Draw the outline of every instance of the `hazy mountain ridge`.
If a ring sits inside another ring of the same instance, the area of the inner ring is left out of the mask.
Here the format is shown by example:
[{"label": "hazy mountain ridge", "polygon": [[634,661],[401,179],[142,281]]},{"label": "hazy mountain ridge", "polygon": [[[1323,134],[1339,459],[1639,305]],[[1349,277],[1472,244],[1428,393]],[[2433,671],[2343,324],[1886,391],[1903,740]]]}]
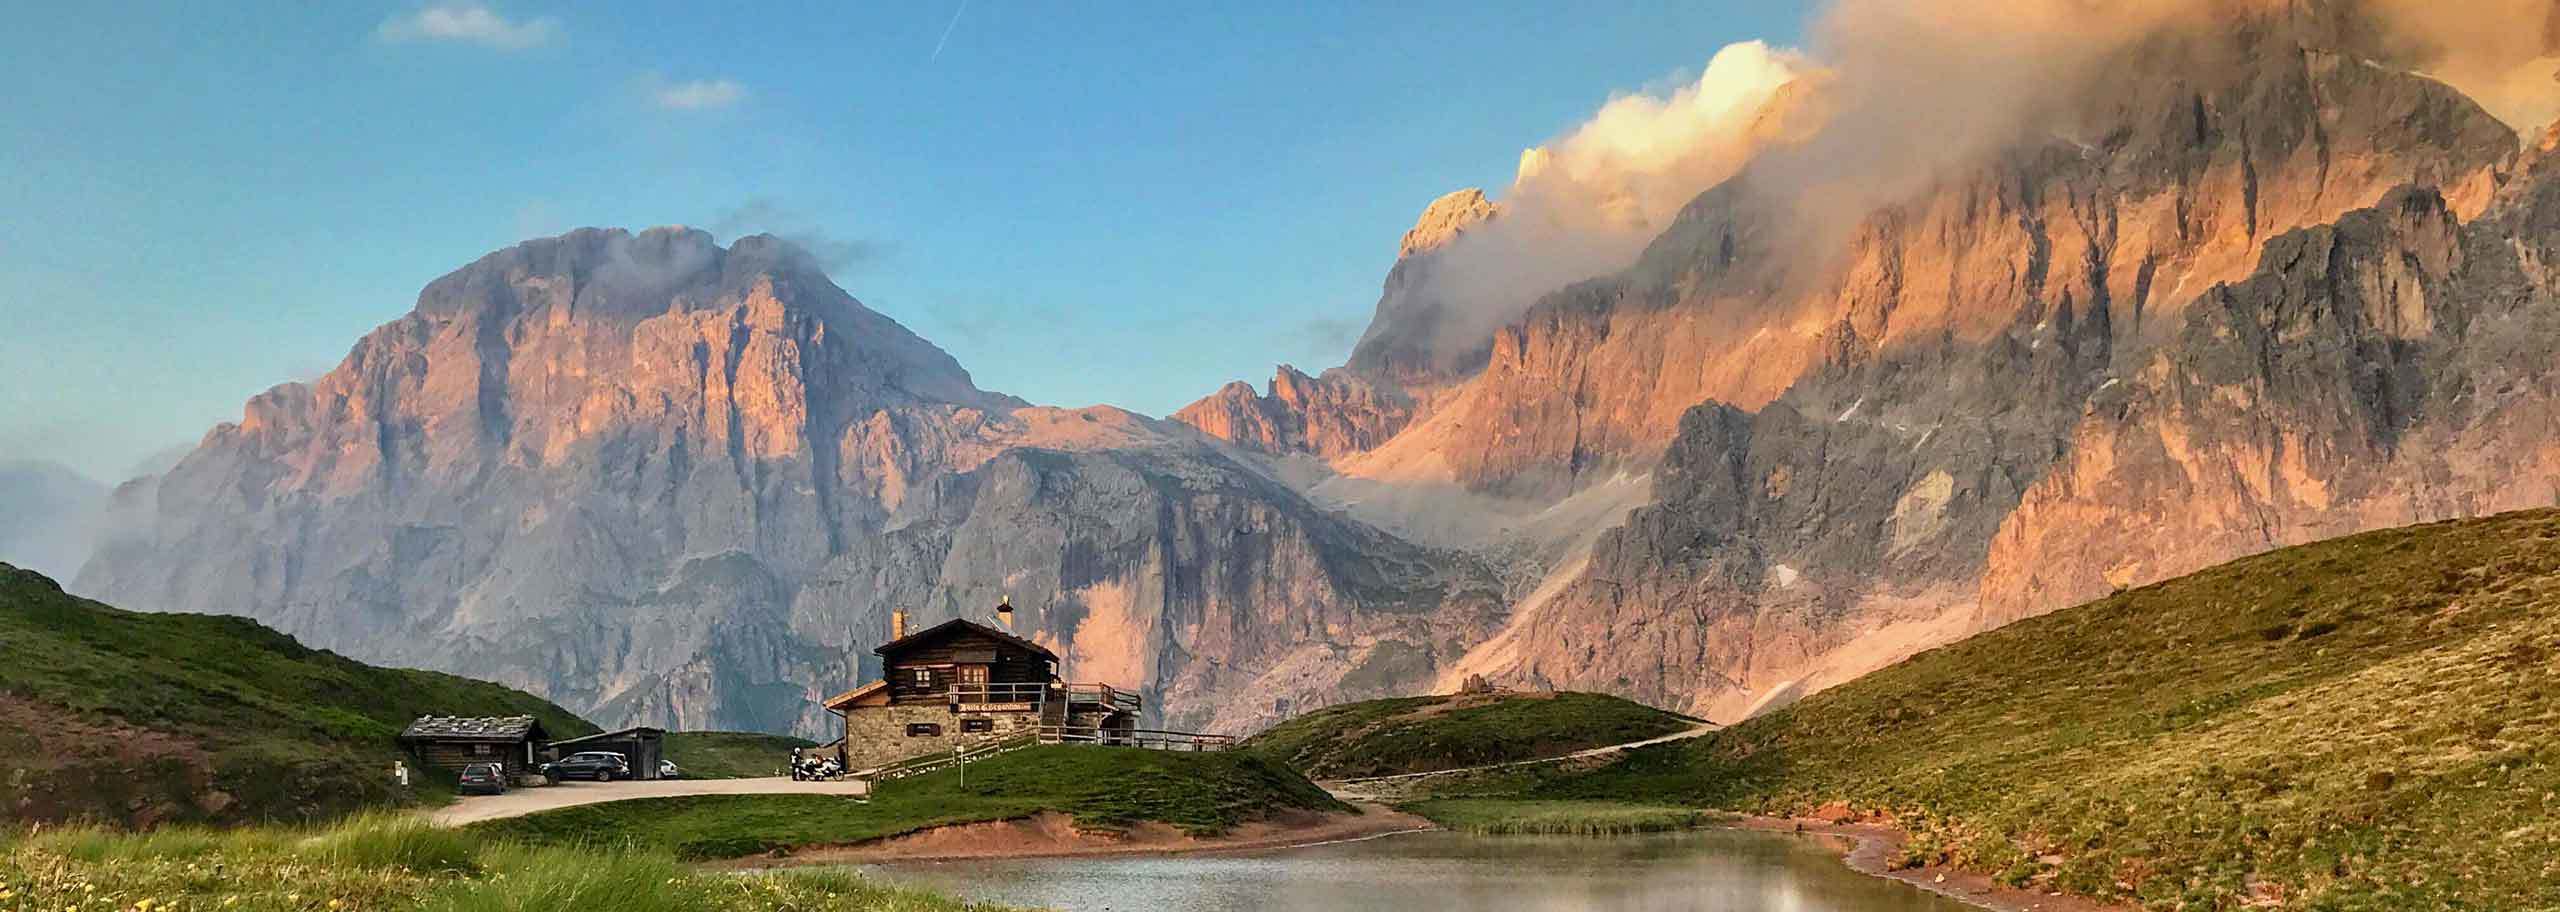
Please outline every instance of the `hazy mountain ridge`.
[{"label": "hazy mountain ridge", "polygon": [[101,522],[108,493],[107,487],[59,463],[31,461],[0,464],[0,558],[38,572],[68,576],[86,559]]}]

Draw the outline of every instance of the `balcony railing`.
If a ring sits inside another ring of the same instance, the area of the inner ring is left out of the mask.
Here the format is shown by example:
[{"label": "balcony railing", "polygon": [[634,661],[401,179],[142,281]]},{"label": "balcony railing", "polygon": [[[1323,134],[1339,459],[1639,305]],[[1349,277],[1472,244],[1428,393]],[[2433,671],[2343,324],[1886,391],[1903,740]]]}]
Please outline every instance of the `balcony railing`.
[{"label": "balcony railing", "polygon": [[992,683],[963,683],[951,685],[945,693],[954,704],[1044,704],[1052,700],[1062,700],[1070,704],[1097,705],[1111,710],[1135,713],[1142,709],[1143,701],[1141,695],[1100,684]]},{"label": "balcony railing", "polygon": [[1136,712],[1142,707],[1142,698],[1137,694],[1125,691],[1103,684],[1064,684],[1068,700],[1072,703],[1085,703],[1101,705],[1112,709]]},{"label": "balcony railing", "polygon": [[1024,683],[963,683],[951,685],[946,692],[952,702],[964,704],[1038,704],[1047,701],[1052,688],[1050,684],[1028,682]]}]

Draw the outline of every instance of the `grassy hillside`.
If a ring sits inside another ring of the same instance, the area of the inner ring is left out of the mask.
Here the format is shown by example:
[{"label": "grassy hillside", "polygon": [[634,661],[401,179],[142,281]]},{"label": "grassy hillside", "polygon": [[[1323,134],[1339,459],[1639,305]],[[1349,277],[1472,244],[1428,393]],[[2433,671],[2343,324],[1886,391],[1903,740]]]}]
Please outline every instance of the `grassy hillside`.
[{"label": "grassy hillside", "polygon": [[1425,771],[1557,756],[1592,747],[1647,739],[1686,730],[1698,723],[1686,717],[1615,697],[1597,694],[1537,692],[1395,698],[1338,705],[1294,718],[1250,738],[1243,749],[1287,763],[1314,778],[1331,779]]},{"label": "grassy hillside", "polygon": [[817,742],[790,736],[740,732],[668,732],[664,744],[665,758],[677,764],[686,778],[749,778],[781,775],[794,749],[813,747]]},{"label": "grassy hillside", "polygon": [[217,831],[177,827],[139,834],[59,827],[35,833],[0,829],[0,908],[19,910],[226,910],[230,912],[324,912],[328,910],[433,910],[437,912],[523,912],[527,910],[611,910],[615,912],[950,912],[999,909],[877,884],[846,872],[703,873],[663,853],[525,846],[463,831],[435,829],[415,817],[355,819],[319,830],[261,826]]},{"label": "grassy hillside", "polygon": [[125,612],[66,594],[49,578],[0,563],[0,803],[19,821],[84,820],[130,825],[319,818],[360,807],[414,800],[389,782],[397,732],[420,714],[535,715],[556,735],[590,733],[594,727],[547,701],[497,685],[432,672],[377,668],[303,646],[284,635],[241,618]]},{"label": "grassy hillside", "polygon": [[1188,753],[1052,745],[1025,749],[968,765],[964,776],[951,770],[882,783],[869,802],[826,796],[708,796],[611,802],[477,824],[471,828],[489,835],[553,844],[623,841],[693,859],[737,857],[788,847],[854,843],[940,825],[1017,818],[1048,810],[1072,815],[1081,829],[1117,830],[1142,822],[1164,822],[1194,833],[1218,833],[1243,822],[1284,810],[1349,810],[1300,775],[1265,758],[1240,752]]},{"label": "grassy hillside", "polygon": [[1608,767],[1510,786],[1527,797],[1671,803],[1799,814],[1837,800],[1915,831],[1912,854],[2092,896],[2135,900],[2154,908],[2232,908],[2249,904],[2308,909],[2548,908],[2560,892],[2560,623],[2560,513],[2541,511],[2366,534],[2273,552],[2001,629],[1911,660],[1699,741],[1644,750]]}]

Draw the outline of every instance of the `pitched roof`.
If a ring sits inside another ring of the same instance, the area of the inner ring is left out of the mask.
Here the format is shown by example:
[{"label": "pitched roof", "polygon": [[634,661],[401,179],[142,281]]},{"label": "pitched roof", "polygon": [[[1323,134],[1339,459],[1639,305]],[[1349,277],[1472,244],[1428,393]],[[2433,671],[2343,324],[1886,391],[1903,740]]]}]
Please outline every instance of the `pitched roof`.
[{"label": "pitched roof", "polygon": [[929,640],[961,632],[975,632],[1018,647],[1055,661],[1059,657],[1051,650],[1035,642],[965,618],[956,618],[884,644],[875,649],[875,654],[887,656],[896,651]]},{"label": "pitched roof", "polygon": [[420,717],[409,725],[399,737],[403,740],[477,740],[512,741],[541,737],[541,727],[533,716],[483,717],[447,717],[430,715]]}]

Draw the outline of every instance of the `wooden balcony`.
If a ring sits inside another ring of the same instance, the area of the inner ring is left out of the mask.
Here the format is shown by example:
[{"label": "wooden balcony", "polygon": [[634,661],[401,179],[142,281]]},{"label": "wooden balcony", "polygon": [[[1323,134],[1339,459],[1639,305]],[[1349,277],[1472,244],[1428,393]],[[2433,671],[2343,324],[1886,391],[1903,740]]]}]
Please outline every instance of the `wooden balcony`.
[{"label": "wooden balcony", "polygon": [[1103,684],[1049,683],[959,683],[949,686],[943,693],[953,706],[1025,706],[1042,710],[1055,703],[1070,712],[1094,709],[1135,714],[1143,709],[1143,698],[1138,694]]},{"label": "wooden balcony", "polygon": [[1140,695],[1103,684],[1062,684],[1066,700],[1072,705],[1079,704],[1090,705],[1105,709],[1135,713],[1141,710],[1143,701]]}]

